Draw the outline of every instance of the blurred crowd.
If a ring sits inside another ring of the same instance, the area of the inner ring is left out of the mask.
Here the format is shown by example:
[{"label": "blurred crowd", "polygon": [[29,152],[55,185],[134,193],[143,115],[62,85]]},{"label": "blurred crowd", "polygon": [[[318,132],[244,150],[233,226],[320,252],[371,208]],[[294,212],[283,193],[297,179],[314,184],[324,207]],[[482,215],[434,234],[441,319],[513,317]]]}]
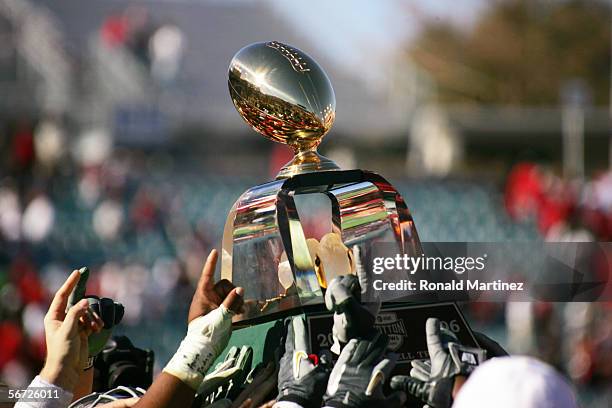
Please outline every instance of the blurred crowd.
[{"label": "blurred crowd", "polygon": [[525,161],[516,165],[509,174],[505,194],[505,203],[508,213],[516,220],[531,220],[535,221],[543,237],[549,241],[572,241],[577,242],[600,241],[610,241],[612,237],[612,172],[600,172],[591,179],[584,181],[566,180],[558,176],[549,168]]},{"label": "blurred crowd", "polygon": [[155,21],[151,18],[147,8],[132,5],[123,10],[109,15],[105,19],[100,28],[100,38],[103,44],[109,48],[120,47],[129,51],[145,67],[150,70],[151,75],[161,84],[169,84],[176,79],[186,44],[185,36],[178,27],[170,22],[160,23]]},{"label": "blurred crowd", "polygon": [[[66,272],[75,265],[86,265],[98,271],[89,284],[91,289],[119,300],[126,306],[125,322],[129,327],[145,320],[163,321],[166,315],[185,309],[187,305],[166,300],[183,298],[183,292],[191,293],[202,266],[202,262],[213,243],[211,236],[213,228],[203,221],[193,223],[188,220],[183,201],[188,195],[179,185],[172,185],[170,176],[159,183],[152,179],[149,169],[162,167],[155,155],[111,149],[106,134],[93,132],[75,141],[59,120],[51,119],[35,123],[24,121],[4,122],[0,142],[0,377],[14,384],[23,384],[40,365],[44,357],[42,318],[50,295],[65,280]],[[219,204],[229,208],[231,202]]]},{"label": "blurred crowd", "polygon": [[[539,302],[535,303],[509,303],[506,310],[506,324],[508,328],[508,344],[511,349],[535,354],[566,372],[576,383],[610,391],[609,386],[612,375],[612,305],[608,302],[586,303],[578,302],[563,304]],[[612,172],[603,172],[588,180],[568,180],[559,176],[548,167],[530,162],[523,162],[514,166],[508,176],[505,191],[505,207],[511,217],[518,221],[535,222],[544,240],[552,242],[609,242],[612,237]],[[599,280],[608,282],[609,276],[600,276]]]}]

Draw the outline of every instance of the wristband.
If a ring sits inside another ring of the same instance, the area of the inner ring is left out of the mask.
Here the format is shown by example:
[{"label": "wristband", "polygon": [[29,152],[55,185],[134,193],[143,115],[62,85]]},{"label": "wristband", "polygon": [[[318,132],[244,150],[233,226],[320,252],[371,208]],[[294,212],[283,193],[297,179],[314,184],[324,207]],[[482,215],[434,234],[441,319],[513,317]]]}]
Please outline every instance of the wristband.
[{"label": "wristband", "polygon": [[231,332],[231,321],[232,313],[222,304],[221,306],[206,315],[196,318],[189,324],[187,334],[181,343],[177,351],[162,371],[174,376],[191,387],[192,389],[197,390],[209,368],[227,345]]}]

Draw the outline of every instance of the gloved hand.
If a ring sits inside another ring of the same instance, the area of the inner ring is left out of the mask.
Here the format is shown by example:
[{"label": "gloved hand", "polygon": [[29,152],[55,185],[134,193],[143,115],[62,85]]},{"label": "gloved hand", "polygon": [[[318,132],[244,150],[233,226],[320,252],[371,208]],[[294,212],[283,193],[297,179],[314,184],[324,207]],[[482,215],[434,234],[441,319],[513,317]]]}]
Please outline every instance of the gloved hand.
[{"label": "gloved hand", "polygon": [[360,303],[361,297],[361,290],[358,277],[354,275],[342,275],[333,279],[329,284],[325,294],[325,302],[327,309],[334,312],[332,334],[334,343],[331,349],[335,354],[340,354],[341,344],[345,344],[354,338],[361,338],[371,335],[375,321],[375,314],[372,314],[370,309]]},{"label": "gloved hand", "polygon": [[223,362],[219,363],[214,370],[206,375],[202,384],[199,390],[199,394],[208,398],[211,403],[219,398],[227,398],[232,399],[230,394],[235,394],[235,391],[243,384],[245,379],[251,368],[253,353],[251,346],[242,346],[240,349],[234,346],[230,348]]},{"label": "gloved hand", "polygon": [[305,408],[320,407],[323,396],[330,372],[328,364],[323,357],[319,362],[311,360],[308,351],[308,335],[303,314],[287,320],[287,333],[285,341],[285,350],[280,362],[280,367],[278,377],[278,394],[277,401],[291,401]]},{"label": "gloved hand", "polygon": [[[489,337],[482,333],[474,331],[474,336],[478,342],[478,343],[486,352],[486,356],[487,358],[508,356],[509,355],[503,347]],[[431,368],[431,361],[428,359],[416,359],[411,361],[412,369],[409,376],[422,381],[428,381],[430,376]],[[451,332],[442,328],[441,328],[440,332],[444,343],[451,341],[459,342],[455,335]],[[449,340],[444,340],[446,336]]]},{"label": "gloved hand", "polygon": [[93,364],[93,360],[103,349],[112,334],[114,327],[120,323],[124,314],[124,309],[123,305],[109,298],[100,298],[94,295],[85,295],[86,287],[89,276],[89,270],[86,266],[79,270],[80,276],[77,285],[70,294],[67,305],[67,310],[82,299],[87,299],[89,304],[89,310],[99,316],[102,320],[104,325],[101,331],[92,333],[88,338],[88,362],[85,369],[90,368]]},{"label": "gloved hand", "polygon": [[405,396],[402,391],[394,393],[387,397],[383,393],[383,385],[395,365],[395,358],[389,357],[385,359],[385,352],[389,339],[383,334],[377,333],[370,339],[352,339],[343,349],[331,373],[324,399],[324,406],[343,408],[361,408],[378,406],[388,408],[401,407],[405,401]]},{"label": "gloved hand", "polygon": [[486,354],[485,350],[462,346],[451,332],[440,328],[440,321],[435,318],[429,318],[426,323],[426,330],[427,346],[430,358],[428,363],[421,361],[413,361],[410,376],[394,376],[391,380],[391,388],[397,390],[403,390],[420,399],[432,408],[446,408],[452,405],[452,393],[456,376],[462,376],[467,377],[477,366],[484,361]]},{"label": "gloved hand", "polygon": [[[429,381],[430,376],[431,372],[431,359],[416,359],[411,361],[412,368],[410,372],[410,376],[421,381]],[[440,341],[444,346],[452,342],[459,343],[458,339],[455,334],[446,328],[440,327]]]}]

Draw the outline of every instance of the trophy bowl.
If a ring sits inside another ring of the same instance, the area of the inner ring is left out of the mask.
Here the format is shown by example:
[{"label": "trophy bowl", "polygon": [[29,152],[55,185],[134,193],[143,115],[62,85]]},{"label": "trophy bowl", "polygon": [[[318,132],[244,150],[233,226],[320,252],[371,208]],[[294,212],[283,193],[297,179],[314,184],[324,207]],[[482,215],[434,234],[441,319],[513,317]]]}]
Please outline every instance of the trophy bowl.
[{"label": "trophy bowl", "polygon": [[336,105],[334,92],[331,83],[323,69],[307,54],[295,48],[275,41],[252,44],[241,49],[230,62],[228,85],[231,98],[239,114],[253,129],[269,139],[290,146],[295,154],[294,159],[283,167],[277,178],[287,178],[293,175],[314,171],[340,169],[334,162],[317,153],[316,149],[334,122]]}]

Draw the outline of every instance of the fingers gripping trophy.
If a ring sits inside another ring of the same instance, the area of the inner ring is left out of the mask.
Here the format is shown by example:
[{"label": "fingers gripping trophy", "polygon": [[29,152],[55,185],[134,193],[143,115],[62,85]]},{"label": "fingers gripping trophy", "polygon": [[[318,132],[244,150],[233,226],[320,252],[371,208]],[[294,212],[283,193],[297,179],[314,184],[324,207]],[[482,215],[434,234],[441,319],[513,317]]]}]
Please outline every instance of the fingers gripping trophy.
[{"label": "fingers gripping trophy", "polygon": [[[296,156],[280,170],[275,180],[253,187],[241,195],[230,210],[225,227],[223,242],[222,277],[244,287],[249,297],[245,314],[237,318],[243,322],[265,321],[280,317],[290,311],[323,304],[323,293],[334,276],[356,273],[354,249],[359,247],[360,261],[367,266],[372,245],[377,242],[387,242],[397,246],[397,253],[419,255],[422,247],[410,213],[400,194],[381,176],[365,170],[341,170],[337,164],[317,152],[317,148],[334,123],[336,106],[334,90],[326,73],[310,56],[296,48],[276,41],[252,44],[240,50],[230,62],[228,86],[231,98],[239,114],[252,129],[273,141],[286,144],[293,149]],[[331,220],[319,220],[322,224],[331,226],[325,235],[317,237],[306,236],[300,218],[307,215],[299,212],[295,202],[311,194],[328,198]]]}]

